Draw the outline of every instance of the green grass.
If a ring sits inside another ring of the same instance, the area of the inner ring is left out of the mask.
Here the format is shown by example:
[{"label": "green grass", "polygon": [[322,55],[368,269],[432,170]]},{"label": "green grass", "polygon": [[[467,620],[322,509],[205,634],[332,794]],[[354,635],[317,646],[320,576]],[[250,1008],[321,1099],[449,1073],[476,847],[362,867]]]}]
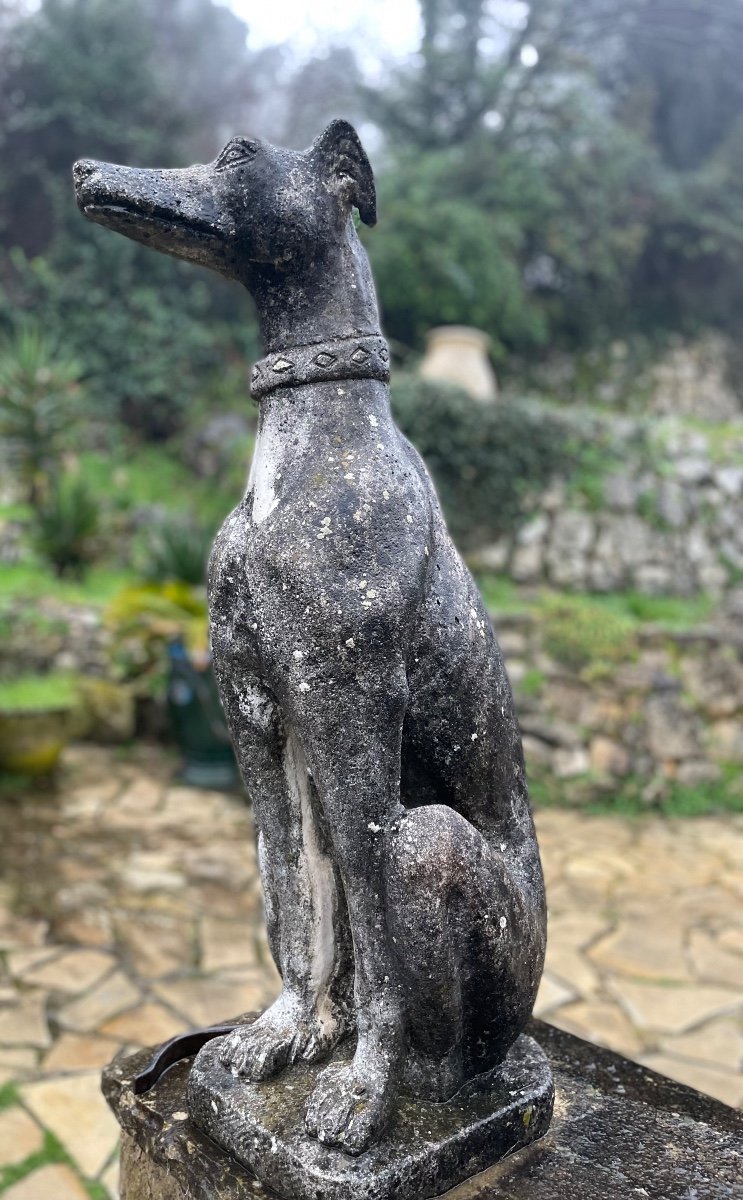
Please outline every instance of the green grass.
[{"label": "green grass", "polygon": [[527,611],[529,606],[520,594],[511,579],[505,576],[493,574],[488,572],[477,572],[476,580],[486,606],[491,611],[499,613],[515,613]]},{"label": "green grass", "polygon": [[608,815],[637,818],[661,814],[667,817],[690,818],[728,813],[743,813],[743,790],[740,786],[742,771],[739,765],[725,765],[720,781],[687,786],[669,780],[664,796],[651,803],[643,799],[642,793],[647,781],[632,777],[616,782],[612,790],[607,790],[605,781],[586,775],[563,781],[557,780],[542,771],[529,780],[529,787],[535,808],[571,808],[592,815]]},{"label": "green grass", "polygon": [[546,682],[546,678],[543,672],[536,668],[531,668],[525,672],[522,678],[516,686],[516,691],[524,695],[536,697],[540,694]]},{"label": "green grass", "polygon": [[714,610],[715,604],[713,598],[706,596],[699,596],[690,598],[671,596],[653,596],[635,592],[595,595],[591,599],[597,604],[636,619],[640,623],[652,623],[662,625],[670,630],[681,631],[690,629],[701,623],[708,621]]},{"label": "green grass", "polygon": [[8,1108],[13,1107],[19,1103],[19,1094],[16,1086],[12,1081],[0,1086],[0,1112]]},{"label": "green grass", "polygon": [[76,686],[74,677],[60,673],[44,675],[29,675],[0,681],[0,712],[31,712],[74,707],[77,697]]},{"label": "green grass", "polygon": [[497,613],[531,612],[537,615],[564,601],[566,605],[584,611],[588,606],[595,615],[601,610],[630,621],[637,626],[648,623],[659,624],[673,631],[685,631],[707,622],[714,612],[716,602],[709,596],[684,597],[648,595],[632,591],[612,593],[557,593],[545,588],[537,595],[533,593],[523,595],[508,577],[486,572],[477,572],[477,581],[488,609]]},{"label": "green grass", "polygon": [[0,574],[0,600],[33,599],[52,597],[73,604],[105,605],[124,587],[133,583],[137,577],[132,571],[100,565],[92,567],[81,580],[58,579],[49,567],[39,562],[25,562],[4,567]]}]

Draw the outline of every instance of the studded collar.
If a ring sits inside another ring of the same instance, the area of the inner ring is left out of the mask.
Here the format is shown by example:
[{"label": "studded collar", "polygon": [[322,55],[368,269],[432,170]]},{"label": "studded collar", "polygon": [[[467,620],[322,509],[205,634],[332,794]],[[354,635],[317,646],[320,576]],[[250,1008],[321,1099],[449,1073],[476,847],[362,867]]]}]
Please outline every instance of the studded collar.
[{"label": "studded collar", "polygon": [[387,382],[390,378],[389,351],[386,341],[380,334],[334,339],[274,352],[255,363],[252,374],[250,389],[254,399],[259,400],[276,389],[324,381],[369,378]]}]

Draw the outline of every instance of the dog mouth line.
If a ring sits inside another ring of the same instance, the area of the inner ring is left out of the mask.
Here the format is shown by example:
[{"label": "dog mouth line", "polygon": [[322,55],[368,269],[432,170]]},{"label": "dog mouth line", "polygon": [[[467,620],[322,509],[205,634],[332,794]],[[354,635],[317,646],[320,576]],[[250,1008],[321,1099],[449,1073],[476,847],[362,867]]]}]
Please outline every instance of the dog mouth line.
[{"label": "dog mouth line", "polygon": [[128,218],[133,221],[148,222],[166,229],[179,229],[205,237],[221,239],[221,233],[217,226],[198,219],[192,219],[177,212],[149,211],[118,204],[91,201],[82,205],[83,212],[88,217],[98,214],[108,214]]}]

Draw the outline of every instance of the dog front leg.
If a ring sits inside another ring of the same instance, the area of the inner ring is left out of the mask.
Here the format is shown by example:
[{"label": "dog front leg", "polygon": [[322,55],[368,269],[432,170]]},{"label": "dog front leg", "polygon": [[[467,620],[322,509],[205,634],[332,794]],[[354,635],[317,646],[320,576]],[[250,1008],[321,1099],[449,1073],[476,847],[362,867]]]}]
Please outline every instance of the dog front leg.
[{"label": "dog front leg", "polygon": [[326,1054],[348,1030],[351,963],[346,917],[333,863],[325,848],[322,833],[316,821],[316,805],[302,750],[291,730],[285,728],[276,704],[257,677],[233,676],[220,679],[222,698],[244,780],[252,798],[258,839],[258,852],[270,946],[284,985],[279,997],[252,1026],[239,1027],[226,1037],[220,1051],[223,1064],[242,1077],[256,1080],[268,1077],[300,1058],[312,1061]]},{"label": "dog front leg", "polygon": [[340,682],[312,699],[302,714],[301,732],[321,800],[343,886],[354,947],[355,985],[354,998],[359,1043],[350,1066],[331,1065],[322,1073],[307,1107],[306,1122],[308,1132],[327,1144],[337,1144],[349,1153],[359,1153],[378,1137],[388,1119],[404,1062],[404,1010],[389,933],[385,883],[385,862],[389,832],[403,814],[399,800],[400,757],[403,719],[407,700],[407,687],[403,665],[386,664],[377,671]]}]

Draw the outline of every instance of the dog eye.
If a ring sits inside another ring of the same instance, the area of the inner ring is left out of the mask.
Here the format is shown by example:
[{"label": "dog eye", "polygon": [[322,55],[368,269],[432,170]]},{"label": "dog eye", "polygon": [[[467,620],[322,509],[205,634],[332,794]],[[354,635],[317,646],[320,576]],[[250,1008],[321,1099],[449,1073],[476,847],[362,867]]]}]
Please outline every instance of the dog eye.
[{"label": "dog eye", "polygon": [[225,148],[217,160],[216,169],[219,170],[234,166],[247,161],[255,155],[257,148],[254,143],[244,142],[230,144]]}]

